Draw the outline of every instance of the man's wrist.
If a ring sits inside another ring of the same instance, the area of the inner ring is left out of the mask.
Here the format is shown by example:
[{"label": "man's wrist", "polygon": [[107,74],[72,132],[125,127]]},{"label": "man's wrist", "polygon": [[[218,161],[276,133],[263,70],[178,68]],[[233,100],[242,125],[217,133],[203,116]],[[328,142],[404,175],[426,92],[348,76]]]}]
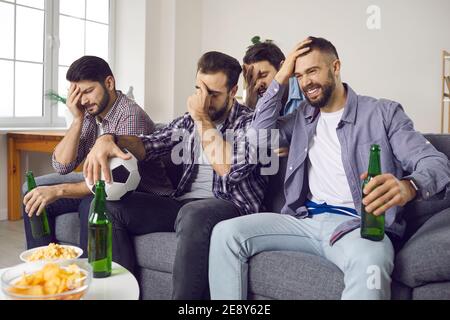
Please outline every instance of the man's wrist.
[{"label": "man's wrist", "polygon": [[419,189],[416,183],[413,179],[403,179],[402,181],[405,183],[409,191],[410,197],[410,201],[414,200],[417,196],[419,192]]},{"label": "man's wrist", "polygon": [[279,82],[278,83],[278,84],[283,85],[287,85],[289,82],[290,76],[286,76],[286,75],[278,73],[275,77],[275,81]]},{"label": "man's wrist", "polygon": [[116,134],[112,133],[106,133],[101,136],[102,137],[109,136],[111,137],[113,142],[117,145],[118,145],[118,136]]}]

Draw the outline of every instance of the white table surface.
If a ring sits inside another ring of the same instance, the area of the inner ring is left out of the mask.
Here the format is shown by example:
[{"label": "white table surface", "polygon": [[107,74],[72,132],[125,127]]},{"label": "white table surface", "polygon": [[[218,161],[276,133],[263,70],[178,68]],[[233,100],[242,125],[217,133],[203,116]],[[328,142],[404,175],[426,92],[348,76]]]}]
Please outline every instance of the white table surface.
[{"label": "white table surface", "polygon": [[[140,292],[137,280],[129,271],[117,263],[113,262],[112,265],[112,274],[109,278],[97,279],[93,278],[87,294],[82,300],[138,300]],[[6,298],[0,289],[0,300],[5,300]],[[6,269],[0,269],[0,277]]]}]

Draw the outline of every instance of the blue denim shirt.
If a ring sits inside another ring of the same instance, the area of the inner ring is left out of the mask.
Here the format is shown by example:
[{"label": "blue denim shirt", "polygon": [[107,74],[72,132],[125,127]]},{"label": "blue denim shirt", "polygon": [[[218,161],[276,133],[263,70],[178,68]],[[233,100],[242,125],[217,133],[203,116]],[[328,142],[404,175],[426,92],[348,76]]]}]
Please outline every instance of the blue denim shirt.
[{"label": "blue denim shirt", "polygon": [[300,88],[297,80],[294,76],[289,79],[289,90],[288,99],[284,108],[282,111],[282,115],[284,116],[292,113],[296,110],[297,110],[300,105],[305,99],[303,94]]},{"label": "blue denim shirt", "polygon": [[[381,145],[381,164],[383,173],[390,173],[400,179],[413,178],[420,188],[418,196],[426,200],[443,191],[450,192],[450,163],[447,157],[438,151],[418,132],[414,129],[413,124],[399,103],[358,95],[346,84],[347,100],[343,116],[336,131],[342,148],[342,161],[355,206],[359,214],[362,200],[360,175],[368,170],[370,145],[375,144]],[[281,107],[281,101],[285,87],[280,85],[274,80],[262,99],[257,104],[252,125],[253,129],[280,129],[280,145],[290,145],[290,150],[284,188],[286,202],[281,213],[303,218],[309,215],[304,205],[309,191],[307,172],[308,154],[310,143],[316,131],[320,110],[311,106],[306,100],[294,113],[282,118],[278,117]],[[401,209],[400,207],[393,207],[386,212],[386,224],[387,230],[399,237],[403,236],[405,225],[397,216]],[[332,238],[337,235],[341,236],[360,226],[358,220],[339,226]],[[410,176],[405,176],[404,172],[410,172]]]}]

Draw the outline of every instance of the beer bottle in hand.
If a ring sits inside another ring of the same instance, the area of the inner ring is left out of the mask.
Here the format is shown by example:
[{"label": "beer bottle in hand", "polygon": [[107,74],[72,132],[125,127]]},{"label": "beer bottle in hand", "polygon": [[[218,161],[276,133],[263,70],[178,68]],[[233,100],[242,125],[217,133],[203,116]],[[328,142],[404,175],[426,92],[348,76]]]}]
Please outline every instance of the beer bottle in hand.
[{"label": "beer bottle in hand", "polygon": [[[366,212],[364,204],[362,204],[361,213],[361,237],[367,239],[374,241],[379,241],[383,240],[385,232],[384,228],[385,226],[385,217],[384,212],[381,216],[376,216],[371,213]],[[365,187],[375,176],[381,175],[380,147],[379,145],[371,145],[370,155],[368,173],[368,177],[363,181],[362,191]],[[363,198],[365,193],[362,193]]]},{"label": "beer bottle in hand", "polygon": [[[30,219],[30,223],[31,227],[32,235],[34,239],[40,239],[46,236],[50,236],[50,231],[46,209],[44,207],[43,212],[34,214]],[[28,192],[29,192],[36,188],[36,184],[34,176],[32,171],[28,171],[26,174]]]},{"label": "beer bottle in hand", "polygon": [[91,204],[89,216],[88,229],[88,261],[91,265],[93,269],[93,278],[104,278],[111,275],[112,265],[112,225],[106,214],[106,204],[105,181],[98,181],[96,187],[95,198]]}]

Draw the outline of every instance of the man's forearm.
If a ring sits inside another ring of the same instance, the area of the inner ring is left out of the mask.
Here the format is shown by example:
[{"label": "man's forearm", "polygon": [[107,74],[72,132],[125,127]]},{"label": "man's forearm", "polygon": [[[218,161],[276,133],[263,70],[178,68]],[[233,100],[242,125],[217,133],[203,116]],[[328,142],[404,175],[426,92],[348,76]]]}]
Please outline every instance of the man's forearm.
[{"label": "man's forearm", "polygon": [[82,129],[83,123],[82,121],[74,120],[71,126],[67,132],[65,136],[55,149],[54,153],[56,161],[64,165],[68,165],[76,160],[78,153],[79,145]]},{"label": "man's forearm", "polygon": [[88,187],[86,183],[83,181],[78,183],[64,184],[57,186],[58,188],[58,198],[62,198],[77,199],[82,198],[86,196],[91,194],[91,192]]},{"label": "man's forearm", "polygon": [[262,98],[259,99],[256,105],[254,119],[252,123],[252,128],[257,131],[260,130],[266,130],[275,129],[277,126],[277,121],[280,116],[280,112],[283,106],[282,103],[283,92],[287,89],[286,86],[281,85],[276,81],[274,79],[268,89],[265,93]]},{"label": "man's forearm", "polygon": [[126,149],[134,155],[139,161],[143,161],[146,157],[146,153],[144,145],[141,139],[141,138],[134,136],[118,136],[117,145],[122,149]]},{"label": "man's forearm", "polygon": [[231,169],[232,159],[232,146],[228,142],[224,140],[222,136],[215,126],[211,121],[201,121],[196,124],[200,134],[203,149],[211,165],[218,175],[224,176],[229,173]]}]

